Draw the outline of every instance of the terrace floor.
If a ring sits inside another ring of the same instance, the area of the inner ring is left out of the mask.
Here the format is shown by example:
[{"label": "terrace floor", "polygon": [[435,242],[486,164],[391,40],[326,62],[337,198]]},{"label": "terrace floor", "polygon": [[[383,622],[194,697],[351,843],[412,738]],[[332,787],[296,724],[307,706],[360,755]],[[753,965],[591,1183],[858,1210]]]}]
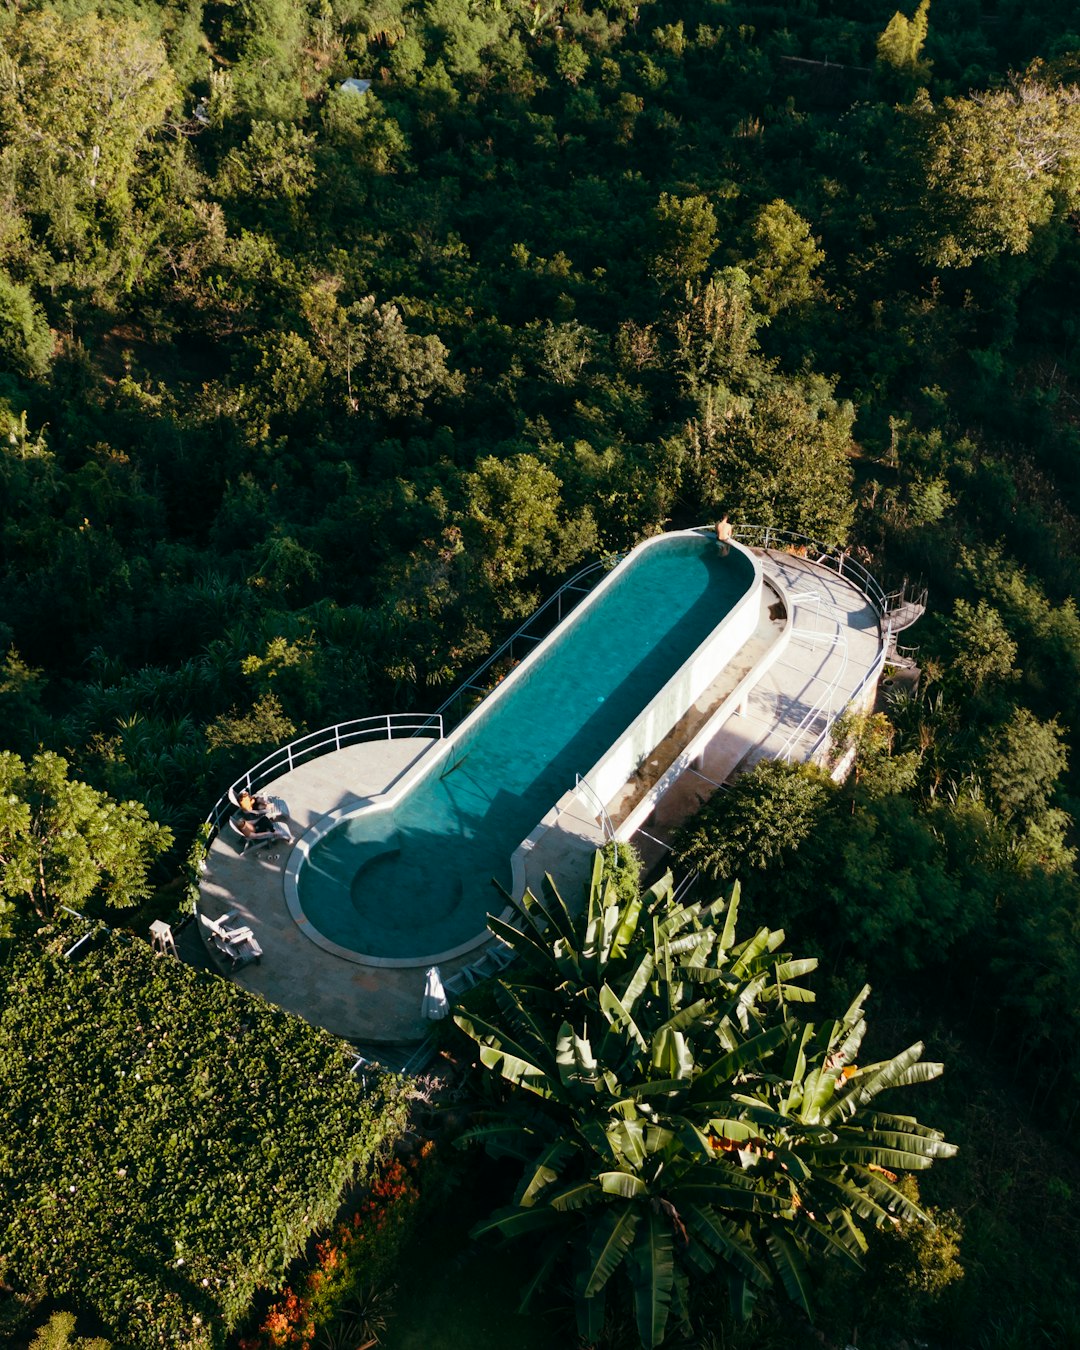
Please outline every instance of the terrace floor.
[{"label": "terrace floor", "polygon": [[[785,608],[791,617],[791,637],[738,712],[717,729],[699,756],[677,774],[633,839],[648,864],[660,860],[672,833],[726,779],[764,757],[808,758],[821,732],[821,714],[843,708],[870,674],[883,648],[877,613],[858,589],[826,569],[790,554],[757,551],[767,577],[762,609],[754,636],[656,751],[652,760],[606,809],[616,824],[665,772],[742,677],[783,636]],[[430,1028],[419,1016],[425,976],[424,967],[388,968],[344,959],[314,944],[299,928],[287,908],[283,879],[287,845],[239,852],[239,840],[226,829],[213,841],[201,889],[200,910],[213,918],[229,913],[253,929],[263,950],[262,962],[239,969],[232,977],[255,994],[365,1047],[415,1044]],[[406,737],[348,747],[304,764],[262,789],[287,801],[294,834],[301,834],[325,814],[384,791],[434,747],[431,739]],[[526,859],[526,881],[536,891],[548,872],[569,900],[582,892],[594,852],[604,841],[604,826],[596,806],[568,795],[555,825],[544,833]],[[478,957],[475,951],[440,965],[445,980]],[[493,888],[492,908],[501,907]]]}]

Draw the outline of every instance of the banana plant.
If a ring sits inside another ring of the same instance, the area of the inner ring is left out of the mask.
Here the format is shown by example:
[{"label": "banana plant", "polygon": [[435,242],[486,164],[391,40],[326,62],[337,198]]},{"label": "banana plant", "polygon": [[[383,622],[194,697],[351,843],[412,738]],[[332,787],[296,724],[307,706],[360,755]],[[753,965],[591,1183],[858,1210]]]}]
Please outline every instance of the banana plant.
[{"label": "banana plant", "polygon": [[829,1255],[858,1265],[867,1244],[862,1226],[929,1220],[899,1189],[897,1172],[924,1168],[956,1151],[937,1131],[873,1105],[880,1093],[936,1078],[942,1066],[923,1062],[921,1043],[880,1064],[856,1063],[866,1027],[864,988],[843,1017],[817,1027],[796,1017],[792,1009],[814,998],[798,981],[817,964],[783,954],[784,932],[762,928],[742,942],[736,936],[740,888],[706,906],[677,904],[670,875],[642,895],[621,899],[599,854],[584,908],[575,915],[548,878],[542,900],[527,892],[511,920],[491,924],[518,956],[517,973],[495,984],[495,1013],[488,1018],[459,1010],[455,1022],[477,1043],[480,1063],[510,1085],[504,1105],[483,1117],[461,1139],[523,1163],[513,1203],[477,1225],[473,1233],[528,1239],[533,1259],[523,1309],[570,1258],[580,1334],[596,1339],[613,1277],[628,1280],[642,1346],[661,1346],[671,1322],[689,1326],[693,1281],[725,1279],[735,1314],[746,1317],[760,1293],[778,1289],[809,1313],[813,1262]]}]

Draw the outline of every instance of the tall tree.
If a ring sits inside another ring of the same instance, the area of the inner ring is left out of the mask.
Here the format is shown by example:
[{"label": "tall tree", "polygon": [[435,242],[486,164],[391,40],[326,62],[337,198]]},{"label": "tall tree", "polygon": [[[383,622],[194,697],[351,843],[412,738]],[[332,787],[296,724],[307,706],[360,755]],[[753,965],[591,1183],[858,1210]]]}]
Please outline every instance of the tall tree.
[{"label": "tall tree", "polygon": [[8,935],[23,922],[53,918],[62,906],[78,907],[96,896],[112,907],[129,907],[150,894],[149,871],[153,860],[172,845],[171,831],[152,822],[143,806],[136,802],[117,802],[85,783],[68,777],[68,763],[53,752],[38,753],[28,765],[12,752],[0,752],[0,934]]}]

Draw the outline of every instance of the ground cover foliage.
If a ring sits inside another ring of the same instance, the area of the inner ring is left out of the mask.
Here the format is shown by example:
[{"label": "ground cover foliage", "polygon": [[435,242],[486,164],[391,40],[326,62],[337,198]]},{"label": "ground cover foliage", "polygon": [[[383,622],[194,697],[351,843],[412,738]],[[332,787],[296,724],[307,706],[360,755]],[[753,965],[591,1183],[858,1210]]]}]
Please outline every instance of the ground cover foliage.
[{"label": "ground cover foliage", "polygon": [[[965,1218],[970,1262],[950,1307],[907,1322],[956,1345],[1066,1344],[1077,1306],[1071,1135],[1080,1098],[1075,1019],[1080,962],[1075,816],[1080,678],[1077,231],[1080,11],[1072,4],[813,0],[787,5],[691,0],[631,4],[340,0],[332,4],[29,0],[0,14],[0,745],[28,764],[44,749],[58,795],[83,822],[103,811],[132,822],[143,850],[79,905],[134,901],[149,875],[166,880],[220,787],[271,744],[338,718],[434,703],[509,624],[576,562],[719,511],[848,541],[884,580],[932,579],[919,691],[886,709],[887,725],[857,729],[856,775],[846,792],[783,790],[799,808],[797,838],[769,810],[768,786],[739,802],[745,903],[820,947],[826,968],[864,966],[899,1027],[937,1027],[971,1091],[940,1124],[966,1147],[940,1184]],[[41,847],[23,771],[10,759],[5,826],[27,859]],[[24,941],[43,910],[33,889],[5,872],[4,941]],[[106,856],[90,833],[59,848],[87,879]],[[1009,1124],[981,1107],[989,1080],[1010,1096]],[[730,875],[732,856],[700,836],[700,857]],[[898,1338],[885,1312],[874,1323],[881,1345]],[[338,88],[354,75],[373,81],[366,95]]]},{"label": "ground cover foliage", "polygon": [[64,960],[57,941],[24,950],[4,968],[0,1009],[0,1137],[0,1274],[7,1286],[90,1313],[120,1346],[220,1346],[260,1288],[275,1289],[315,1228],[332,1220],[347,1184],[366,1179],[401,1131],[405,1109],[400,1087],[392,1079],[370,1094],[351,1078],[343,1044],[224,982],[155,956],[146,944],[102,931],[79,960]]}]

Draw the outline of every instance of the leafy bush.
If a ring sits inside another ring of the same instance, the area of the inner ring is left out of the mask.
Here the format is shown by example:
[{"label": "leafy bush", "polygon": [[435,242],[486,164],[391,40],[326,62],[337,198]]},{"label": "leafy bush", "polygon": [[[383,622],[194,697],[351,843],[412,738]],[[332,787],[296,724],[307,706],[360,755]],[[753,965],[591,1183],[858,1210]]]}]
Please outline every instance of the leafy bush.
[{"label": "leafy bush", "polygon": [[280,1347],[311,1347],[317,1333],[321,1343],[374,1344],[386,1324],[394,1289],[391,1280],[401,1248],[413,1230],[421,1209],[421,1190],[435,1145],[429,1141],[409,1160],[394,1159],[372,1182],[368,1193],[349,1218],[339,1222],[327,1237],[315,1244],[314,1263],[272,1307],[255,1334],[240,1341],[242,1350],[276,1350]]},{"label": "leafy bush", "polygon": [[0,1275],[6,1283],[94,1310],[117,1340],[133,1345],[214,1346],[241,1320],[258,1287],[279,1288],[287,1266],[317,1227],[332,1220],[346,1185],[364,1178],[403,1125],[406,1101],[396,1079],[383,1080],[381,1095],[368,1096],[347,1073],[342,1043],[225,982],[155,956],[147,946],[102,931],[89,955],[73,964],[52,949],[22,951],[7,970],[0,999]]}]

